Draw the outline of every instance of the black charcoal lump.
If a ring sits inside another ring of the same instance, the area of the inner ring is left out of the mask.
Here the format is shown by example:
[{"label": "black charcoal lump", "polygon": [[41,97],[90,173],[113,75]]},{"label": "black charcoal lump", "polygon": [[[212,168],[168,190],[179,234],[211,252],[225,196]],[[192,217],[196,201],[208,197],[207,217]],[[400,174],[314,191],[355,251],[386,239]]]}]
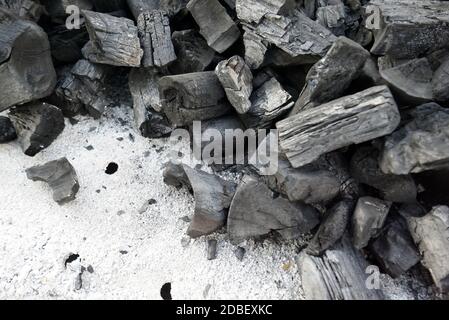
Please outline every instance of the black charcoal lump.
[{"label": "black charcoal lump", "polygon": [[0,144],[3,143],[9,142],[17,138],[16,132],[14,127],[12,123],[8,117],[0,116]]}]

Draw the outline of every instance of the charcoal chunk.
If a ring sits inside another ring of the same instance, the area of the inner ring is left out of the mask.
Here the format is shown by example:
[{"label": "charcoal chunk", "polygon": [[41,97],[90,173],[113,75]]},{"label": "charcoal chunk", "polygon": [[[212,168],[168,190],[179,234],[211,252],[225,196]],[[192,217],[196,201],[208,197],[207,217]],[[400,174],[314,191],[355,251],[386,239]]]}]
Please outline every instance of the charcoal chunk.
[{"label": "charcoal chunk", "polygon": [[38,22],[41,16],[44,12],[44,6],[34,1],[30,0],[0,0],[0,7],[8,9],[15,14],[19,16],[33,21]]},{"label": "charcoal chunk", "polygon": [[435,71],[432,81],[431,85],[434,98],[438,101],[449,101],[449,59],[448,59],[442,63],[440,67]]},{"label": "charcoal chunk", "polygon": [[168,13],[170,17],[180,12],[185,9],[187,4],[190,0],[127,0],[128,5],[136,21],[140,15],[144,12],[155,10],[163,10]]},{"label": "charcoal chunk", "polygon": [[212,260],[216,259],[217,249],[217,240],[213,239],[207,241],[207,258],[208,260]]},{"label": "charcoal chunk", "polygon": [[295,4],[293,0],[236,0],[236,7],[237,17],[242,20],[248,23],[259,23],[262,19],[267,13],[276,14],[282,15],[287,13],[292,10]]},{"label": "charcoal chunk", "polygon": [[9,142],[16,139],[17,137],[15,129],[12,123],[8,117],[0,116],[0,144],[3,143]]}]

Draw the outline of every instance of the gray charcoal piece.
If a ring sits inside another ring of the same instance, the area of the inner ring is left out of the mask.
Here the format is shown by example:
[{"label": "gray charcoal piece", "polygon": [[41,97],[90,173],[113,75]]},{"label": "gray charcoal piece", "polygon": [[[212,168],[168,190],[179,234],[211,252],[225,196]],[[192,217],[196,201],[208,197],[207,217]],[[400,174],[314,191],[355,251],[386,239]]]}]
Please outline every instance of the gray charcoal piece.
[{"label": "gray charcoal piece", "polygon": [[300,236],[309,232],[319,223],[317,211],[313,207],[297,202],[291,202],[284,198],[276,196],[262,181],[250,176],[245,176],[237,189],[229,210],[227,228],[231,242],[236,245],[247,239],[264,236],[269,234],[274,231],[278,233],[286,240],[296,239]]},{"label": "gray charcoal piece", "polygon": [[216,259],[217,253],[217,240],[213,239],[207,241],[207,258],[208,260],[212,260]]},{"label": "gray charcoal piece", "polygon": [[168,120],[162,112],[161,114],[161,106],[158,87],[158,81],[161,75],[159,73],[156,69],[146,68],[136,68],[131,71],[129,77],[129,86],[133,99],[134,120],[137,128],[142,136],[150,138],[158,138],[163,137],[171,133],[173,129]]},{"label": "gray charcoal piece", "polygon": [[52,92],[56,84],[56,74],[51,57],[50,46],[47,35],[42,28],[32,21],[20,18],[4,8],[0,7],[0,90],[3,94],[0,100],[0,112],[16,105],[22,104],[49,96]]},{"label": "gray charcoal piece", "polygon": [[370,240],[380,234],[390,210],[392,203],[371,197],[361,197],[358,201],[352,217],[352,222],[351,226],[352,232],[352,238],[354,246],[358,249],[364,248],[368,245]]},{"label": "gray charcoal piece", "polygon": [[433,73],[429,61],[425,57],[420,59],[415,59],[391,68],[385,69],[380,68],[380,74],[382,78],[389,86],[395,94],[405,102],[413,104],[421,104],[433,100],[432,83]]},{"label": "gray charcoal piece", "polygon": [[449,290],[449,208],[445,206],[437,206],[428,214],[421,218],[410,218],[408,221],[410,231],[415,242],[419,248],[420,253],[423,257],[423,265],[429,270],[436,285],[443,294],[447,294]]},{"label": "gray charcoal piece", "polygon": [[224,226],[227,218],[227,210],[230,205],[235,192],[236,186],[233,182],[226,181],[215,175],[191,168],[186,165],[176,164],[169,162],[164,171],[164,182],[169,185],[178,186],[184,185],[192,190],[195,198],[195,212],[187,232],[190,237],[195,238],[211,234]]},{"label": "gray charcoal piece", "polygon": [[0,144],[9,142],[14,140],[18,137],[17,136],[15,129],[11,121],[8,117],[0,116]]},{"label": "gray charcoal piece", "polygon": [[404,274],[414,266],[420,262],[421,258],[410,234],[407,228],[399,221],[394,221],[370,246],[370,250],[373,254],[386,273],[388,273],[391,277],[396,278]]},{"label": "gray charcoal piece", "polygon": [[142,67],[164,67],[177,59],[171,37],[171,30],[168,16],[163,10],[154,10],[152,11],[144,12],[139,15],[137,22],[141,44],[144,50],[142,62]]},{"label": "gray charcoal piece", "polygon": [[10,118],[16,130],[19,141],[23,151],[25,154],[32,157],[47,147],[61,134],[65,127],[64,118],[61,110],[54,106],[46,103],[34,102],[12,109],[10,112]]},{"label": "gray charcoal piece", "polygon": [[375,42],[371,50],[372,53],[379,56],[388,55],[398,58],[416,58],[424,54],[446,47],[449,40],[449,18],[447,14],[449,10],[449,2],[445,1],[421,0],[373,0],[369,4],[379,7],[381,15],[380,20],[380,29],[374,31]]},{"label": "gray charcoal piece", "polygon": [[230,112],[232,108],[226,98],[225,92],[213,70],[207,72],[202,72],[162,77],[159,82],[159,89],[161,100],[162,110],[174,126],[183,126],[191,124],[194,121],[206,120],[222,116]]},{"label": "gray charcoal piece", "polygon": [[244,31],[243,39],[245,50],[245,60],[248,66],[252,69],[257,69],[262,66],[263,62],[264,62],[266,53],[268,49],[268,44],[263,38],[253,31],[248,28],[244,27],[245,33]]},{"label": "gray charcoal piece", "polygon": [[449,101],[449,58],[447,58],[435,72],[431,84],[432,88],[432,92],[435,100],[440,101]]},{"label": "gray charcoal piece", "polygon": [[321,255],[341,240],[345,233],[354,210],[354,201],[350,199],[345,199],[338,202],[327,211],[324,219],[320,225],[317,232],[309,244],[306,250],[308,254],[319,256]]},{"label": "gray charcoal piece", "polygon": [[289,162],[285,160],[279,160],[278,169],[274,175],[264,176],[263,178],[271,189],[287,196],[290,201],[301,201],[307,204],[325,203],[335,198],[340,192],[340,181],[328,170],[319,169],[312,166],[306,166],[302,168],[292,168]]},{"label": "gray charcoal piece", "polygon": [[115,66],[136,67],[140,66],[143,55],[138,35],[138,30],[133,21],[127,18],[115,17],[107,14],[94,12],[93,11],[83,10],[82,12],[86,20],[86,26],[90,36],[90,40],[82,50],[84,57],[94,63],[106,64]]},{"label": "gray charcoal piece", "polygon": [[241,34],[239,29],[227,12],[225,8],[222,6],[218,0],[190,0],[186,7],[190,12],[200,28],[200,32],[206,40],[209,46],[219,53],[222,53],[232,46],[237,41]]},{"label": "gray charcoal piece", "polygon": [[234,253],[236,257],[239,261],[243,261],[244,257],[246,253],[246,252],[245,248],[241,247],[237,247],[234,251]]},{"label": "gray charcoal piece", "polygon": [[311,109],[306,110],[277,123],[281,150],[286,154],[293,167],[301,167],[314,161],[324,154],[350,145],[364,142],[390,134],[397,128],[400,122],[400,115],[395,101],[387,86],[376,86],[352,95],[341,98]]},{"label": "gray charcoal piece", "polygon": [[0,0],[0,6],[9,10],[21,18],[25,18],[33,21],[38,22],[41,16],[44,12],[44,6],[34,1],[30,0]]},{"label": "gray charcoal piece", "polygon": [[172,40],[177,58],[169,67],[174,74],[179,74],[201,72],[205,70],[213,62],[215,55],[215,51],[209,47],[203,37],[195,30],[189,29],[190,30],[176,31],[172,33]]},{"label": "gray charcoal piece", "polygon": [[351,159],[350,168],[351,175],[359,182],[374,188],[380,192],[381,197],[385,200],[400,203],[415,203],[417,198],[417,187],[412,176],[410,175],[396,175],[383,173],[379,166],[379,158],[380,154],[379,150],[373,147],[360,147],[354,154]]},{"label": "gray charcoal piece", "polygon": [[310,108],[335,99],[341,97],[351,84],[359,75],[367,60],[370,56],[369,52],[357,43],[345,37],[339,37],[332,46],[325,56],[314,65],[309,71],[306,78],[306,83],[294,108],[291,114],[295,114],[302,110]]},{"label": "gray charcoal piece", "polygon": [[246,64],[243,58],[239,56],[234,56],[229,59],[221,62],[216,66],[215,72],[225,91],[229,101],[239,114],[244,114],[250,110],[251,106],[250,98],[253,90],[253,76],[251,70]]},{"label": "gray charcoal piece", "polygon": [[273,122],[290,111],[294,104],[292,97],[288,92],[284,90],[282,86],[277,79],[273,77],[266,82],[260,87],[255,90],[251,96],[251,108],[246,113],[241,115],[242,120],[248,128],[256,128],[261,129],[270,128]]},{"label": "gray charcoal piece", "polygon": [[40,166],[33,167],[26,170],[27,178],[33,181],[42,181],[47,183],[53,191],[53,199],[60,205],[67,203],[74,200],[79,189],[79,184],[77,175],[75,169],[65,157],[58,160],[52,161]]},{"label": "gray charcoal piece", "polygon": [[248,23],[259,23],[261,20],[267,13],[283,15],[286,14],[293,9],[295,5],[295,1],[291,0],[236,0],[236,6],[237,17],[241,20]]},{"label": "gray charcoal piece", "polygon": [[383,291],[375,289],[370,289],[366,286],[369,275],[366,271],[369,264],[365,259],[362,254],[353,247],[349,239],[346,236],[342,241],[333,248],[329,250],[321,257],[312,256],[303,251],[297,258],[298,270],[300,271],[301,285],[307,300],[384,300]]},{"label": "gray charcoal piece", "polygon": [[413,120],[395,132],[386,139],[380,161],[380,167],[384,173],[391,174],[401,175],[445,168],[449,167],[449,110],[442,107],[435,103],[429,103],[417,107],[411,113]]},{"label": "gray charcoal piece", "polygon": [[155,10],[164,10],[171,17],[178,13],[184,9],[185,9],[187,4],[190,0],[127,0],[128,6],[136,21],[141,13],[150,11]]}]

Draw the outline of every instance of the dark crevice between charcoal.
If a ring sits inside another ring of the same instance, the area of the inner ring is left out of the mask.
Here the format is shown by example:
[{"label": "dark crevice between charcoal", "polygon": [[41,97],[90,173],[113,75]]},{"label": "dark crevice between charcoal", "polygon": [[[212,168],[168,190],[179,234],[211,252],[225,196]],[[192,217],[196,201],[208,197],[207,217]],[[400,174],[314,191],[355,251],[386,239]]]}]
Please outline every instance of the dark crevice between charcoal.
[{"label": "dark crevice between charcoal", "polygon": [[443,205],[449,206],[449,193],[446,191],[449,190],[449,170],[437,170],[433,171],[428,171],[413,175],[414,178],[417,184],[421,186],[424,189],[418,193],[418,200],[427,210],[431,210],[434,206]]}]

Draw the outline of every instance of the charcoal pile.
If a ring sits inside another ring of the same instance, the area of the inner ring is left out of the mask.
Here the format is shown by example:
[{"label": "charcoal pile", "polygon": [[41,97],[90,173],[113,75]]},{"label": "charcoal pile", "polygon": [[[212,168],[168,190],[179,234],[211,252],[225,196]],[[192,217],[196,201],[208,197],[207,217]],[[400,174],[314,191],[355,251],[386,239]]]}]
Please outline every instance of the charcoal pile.
[{"label": "charcoal pile", "polygon": [[[65,128],[65,119],[83,115],[101,119],[107,109],[119,106],[132,106],[136,131],[145,138],[166,138],[177,129],[187,128],[192,135],[194,122],[201,121],[203,128],[213,129],[224,139],[226,130],[256,131],[257,148],[253,151],[245,144],[241,164],[208,163],[210,168],[193,167],[174,161],[167,163],[162,174],[167,185],[190,190],[195,198],[195,210],[186,234],[192,239],[224,232],[239,253],[247,240],[308,241],[298,252],[297,262],[305,298],[312,299],[384,299],[381,286],[368,286],[372,266],[393,278],[410,275],[419,279],[432,279],[425,284],[435,298],[449,296],[449,197],[444,194],[448,188],[449,156],[449,1],[435,0],[149,0],[108,1],[92,0],[0,0],[0,143],[18,142],[25,155],[32,157],[51,145]],[[53,199],[61,205],[74,200],[80,186],[75,169],[61,153],[61,158],[26,170],[30,180],[47,182],[53,190]],[[275,128],[278,148],[276,172],[268,174],[248,160],[263,144],[260,131]],[[209,260],[220,254],[215,240],[209,240]],[[226,172],[237,172],[240,179],[230,181],[224,178]],[[214,154],[213,159],[227,160],[224,150]],[[68,9],[78,7],[80,17]],[[198,147],[204,151],[208,147],[201,141]]]}]

